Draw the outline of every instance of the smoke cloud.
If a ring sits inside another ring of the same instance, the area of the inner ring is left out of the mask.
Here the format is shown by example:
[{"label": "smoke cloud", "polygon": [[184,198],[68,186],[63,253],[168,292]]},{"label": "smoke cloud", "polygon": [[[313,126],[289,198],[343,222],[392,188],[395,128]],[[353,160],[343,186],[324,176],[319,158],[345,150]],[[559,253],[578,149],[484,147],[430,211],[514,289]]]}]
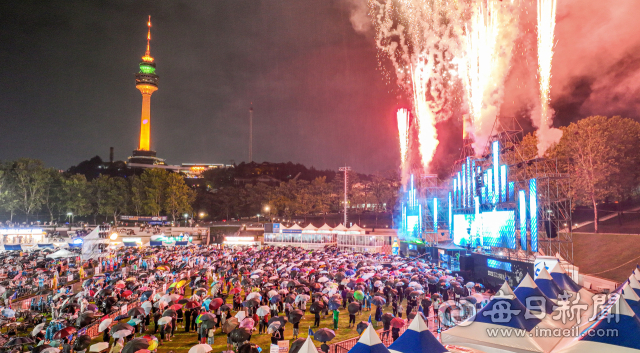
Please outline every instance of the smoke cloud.
[{"label": "smoke cloud", "polygon": [[372,29],[372,23],[370,18],[368,15],[368,11],[367,0],[344,0],[349,9],[350,13],[350,21],[355,31],[359,33],[369,33]]}]

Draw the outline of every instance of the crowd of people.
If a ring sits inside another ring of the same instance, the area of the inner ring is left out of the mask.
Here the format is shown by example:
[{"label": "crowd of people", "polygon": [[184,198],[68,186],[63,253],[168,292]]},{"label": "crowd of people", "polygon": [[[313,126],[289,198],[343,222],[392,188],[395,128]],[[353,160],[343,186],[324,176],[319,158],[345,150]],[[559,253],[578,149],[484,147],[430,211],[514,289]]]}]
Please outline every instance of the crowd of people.
[{"label": "crowd of people", "polygon": [[[34,352],[44,351],[48,347],[62,347],[64,351],[86,352],[100,348],[109,352],[119,352],[129,346],[135,345],[153,352],[171,341],[177,331],[193,332],[194,343],[211,346],[222,342],[226,350],[245,351],[253,348],[252,337],[268,334],[274,346],[287,335],[299,339],[301,320],[313,317],[314,338],[323,343],[321,349],[326,351],[338,328],[357,327],[359,334],[366,327],[356,321],[356,316],[369,310],[371,324],[384,329],[384,334],[396,339],[407,321],[418,315],[433,317],[442,301],[477,296],[480,288],[472,283],[462,285],[463,279],[422,260],[407,261],[395,256],[345,253],[334,248],[312,251],[296,248],[247,248],[219,249],[214,246],[189,246],[185,247],[124,247],[108,253],[104,257],[83,262],[77,257],[50,262],[40,253],[34,265],[42,276],[62,277],[72,269],[97,273],[74,286],[55,288],[31,302],[30,311],[34,326],[25,344],[4,347],[28,347]],[[91,332],[99,332],[103,342],[91,344]],[[322,318],[332,318],[332,327],[320,327]],[[340,320],[341,315],[348,316],[348,323]]]}]

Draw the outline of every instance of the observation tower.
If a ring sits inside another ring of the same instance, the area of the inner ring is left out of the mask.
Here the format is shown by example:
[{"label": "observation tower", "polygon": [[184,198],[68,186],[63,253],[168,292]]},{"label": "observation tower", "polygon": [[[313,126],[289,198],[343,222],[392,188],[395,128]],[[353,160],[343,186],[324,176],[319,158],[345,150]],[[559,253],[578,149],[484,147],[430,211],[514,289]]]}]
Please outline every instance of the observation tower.
[{"label": "observation tower", "polygon": [[153,58],[150,54],[150,37],[151,21],[149,15],[148,27],[147,44],[146,51],[139,65],[139,72],[135,75],[136,87],[142,94],[142,106],[140,132],[138,149],[134,150],[131,157],[129,157],[129,163],[148,164],[165,164],[164,160],[156,157],[156,152],[150,148],[150,129],[151,125],[150,104],[151,95],[158,90],[158,83],[159,77],[156,73],[156,65]]}]

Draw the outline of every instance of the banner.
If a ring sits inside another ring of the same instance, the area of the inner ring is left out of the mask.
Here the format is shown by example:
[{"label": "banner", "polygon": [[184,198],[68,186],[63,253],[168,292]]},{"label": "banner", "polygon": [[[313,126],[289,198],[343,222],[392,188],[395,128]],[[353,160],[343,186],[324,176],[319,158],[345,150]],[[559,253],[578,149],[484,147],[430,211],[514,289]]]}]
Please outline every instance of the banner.
[{"label": "banner", "polygon": [[282,341],[278,341],[279,353],[288,353],[289,351],[289,340],[280,340]]},{"label": "banner", "polygon": [[120,314],[122,315],[126,315],[128,310],[128,308],[127,304],[124,304],[120,309]]},{"label": "banner", "polygon": [[127,221],[138,221],[142,222],[163,221],[167,221],[167,216],[132,216],[122,215],[124,216],[120,216],[120,220]]},{"label": "banner", "polygon": [[72,282],[73,280],[73,275],[68,275],[67,278],[67,282]]},{"label": "banner", "polygon": [[101,272],[101,267],[100,265],[94,268],[94,275],[100,274]]}]

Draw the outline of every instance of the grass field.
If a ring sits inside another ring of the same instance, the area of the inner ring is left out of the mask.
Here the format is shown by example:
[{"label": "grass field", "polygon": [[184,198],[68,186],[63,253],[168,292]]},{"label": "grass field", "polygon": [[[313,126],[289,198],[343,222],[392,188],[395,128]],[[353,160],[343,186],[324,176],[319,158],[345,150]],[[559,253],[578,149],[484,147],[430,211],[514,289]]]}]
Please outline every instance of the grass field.
[{"label": "grass field", "polygon": [[640,260],[640,236],[624,234],[617,235],[585,233],[573,233],[574,260],[575,264],[580,267],[580,273],[585,274],[593,274],[599,277],[610,279],[618,282],[622,282],[627,279]]},{"label": "grass field", "polygon": [[[170,342],[164,342],[158,349],[158,353],[166,353],[170,351],[175,351],[176,353],[187,352],[192,347],[197,344],[197,334],[193,330],[189,333],[185,333],[183,327],[176,329],[176,333]],[[355,327],[348,328],[349,315],[346,309],[340,309],[340,316],[339,327],[336,331],[336,338],[327,344],[329,344],[359,336]],[[314,314],[307,312],[306,316],[301,321],[299,327],[299,337],[306,338],[309,326],[314,331],[319,328],[328,328],[333,329],[333,318],[331,312],[325,319],[321,319],[320,327],[316,328],[312,327],[314,320]],[[265,353],[269,351],[271,334],[258,334],[256,326],[256,330],[252,337],[250,342],[259,345]],[[213,352],[221,352],[227,350],[226,342],[227,336],[218,329],[214,339]],[[374,315],[375,307],[374,305],[371,312],[365,311],[356,316],[356,323],[363,321],[368,321],[369,315]],[[285,340],[289,340],[293,344],[293,324],[287,323],[285,327]],[[102,335],[93,340],[92,344],[97,343],[102,341]],[[383,312],[391,312],[391,306],[387,307],[383,307]],[[148,333],[153,333],[154,326],[152,321]],[[322,343],[314,341],[318,348]],[[227,303],[231,303],[231,298],[229,298]],[[381,322],[378,328],[382,328]],[[157,338],[161,337],[158,333]],[[189,295],[189,289],[186,294]]]}]

